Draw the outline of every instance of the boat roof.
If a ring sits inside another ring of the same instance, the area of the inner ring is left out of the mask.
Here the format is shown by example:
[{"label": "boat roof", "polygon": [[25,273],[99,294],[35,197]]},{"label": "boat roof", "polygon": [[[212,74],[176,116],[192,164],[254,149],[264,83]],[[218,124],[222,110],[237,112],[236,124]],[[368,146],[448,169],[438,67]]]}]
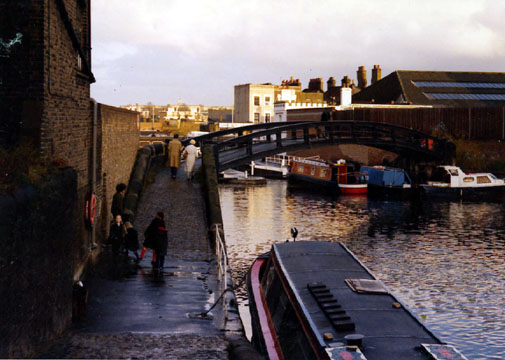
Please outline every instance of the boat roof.
[{"label": "boat roof", "polygon": [[330,164],[329,164],[323,160],[309,159],[300,159],[298,160],[293,160],[294,163],[297,163],[311,165],[325,167],[331,167]]},{"label": "boat roof", "polygon": [[[429,355],[421,349],[421,344],[441,344],[440,340],[431,332],[394,296],[386,288],[387,294],[357,293],[348,286],[345,279],[360,279],[377,280],[368,270],[342,243],[332,242],[300,241],[296,242],[273,244],[273,252],[290,287],[314,333],[322,346],[326,348],[336,346],[336,343],[346,343],[344,336],[352,334],[364,334],[362,350],[367,359],[432,359]],[[309,288],[314,283],[324,284],[355,325],[355,329],[342,331],[333,326]],[[324,340],[327,332],[334,336],[332,341]]]}]

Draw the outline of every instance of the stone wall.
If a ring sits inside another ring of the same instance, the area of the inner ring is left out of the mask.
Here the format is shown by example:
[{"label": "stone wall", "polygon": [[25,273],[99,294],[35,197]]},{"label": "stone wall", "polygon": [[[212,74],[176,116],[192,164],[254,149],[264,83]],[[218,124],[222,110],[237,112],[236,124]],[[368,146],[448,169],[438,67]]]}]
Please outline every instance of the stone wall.
[{"label": "stone wall", "polygon": [[110,209],[116,185],[120,183],[128,184],[133,165],[136,157],[139,145],[138,113],[124,109],[108,106],[103,104],[99,104],[99,117],[101,125],[101,166],[103,202],[99,210],[101,218],[103,222],[102,229],[102,234],[105,235],[108,231],[108,225],[112,219]]},{"label": "stone wall", "polygon": [[77,174],[74,170],[68,169],[43,179],[37,184],[23,187],[10,194],[0,194],[0,244],[2,251],[0,257],[0,358],[20,358],[33,356],[33,352],[67,328],[70,323],[72,314],[72,304],[73,264],[69,254],[73,245],[71,240],[78,230],[75,222],[70,220],[77,216]]}]

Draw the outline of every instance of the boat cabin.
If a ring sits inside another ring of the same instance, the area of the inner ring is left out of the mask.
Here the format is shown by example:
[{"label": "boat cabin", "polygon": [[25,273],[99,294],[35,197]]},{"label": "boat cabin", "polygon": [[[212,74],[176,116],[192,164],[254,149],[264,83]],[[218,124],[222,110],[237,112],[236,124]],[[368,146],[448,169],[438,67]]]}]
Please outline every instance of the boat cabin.
[{"label": "boat cabin", "polygon": [[457,166],[440,166],[436,168],[431,180],[432,181],[428,181],[428,185],[434,186],[455,188],[466,187],[475,187],[500,186],[504,186],[504,181],[498,178],[494,175],[490,173],[470,173],[468,174],[464,172]]},{"label": "boat cabin", "polygon": [[353,184],[359,182],[359,173],[355,172],[355,168],[354,164],[347,163],[345,160],[340,160],[336,163],[331,163],[321,160],[314,160],[304,159],[302,160],[296,160],[291,163],[290,174],[293,177],[302,178],[306,180],[312,179],[316,181],[325,182],[330,182],[334,185],[338,183],[343,184]]}]

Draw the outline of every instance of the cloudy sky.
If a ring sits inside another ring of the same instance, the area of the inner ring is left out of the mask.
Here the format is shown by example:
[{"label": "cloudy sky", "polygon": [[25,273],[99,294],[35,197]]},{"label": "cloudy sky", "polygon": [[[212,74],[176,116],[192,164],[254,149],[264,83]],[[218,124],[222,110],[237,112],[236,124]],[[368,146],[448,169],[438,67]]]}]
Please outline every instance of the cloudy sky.
[{"label": "cloudy sky", "polygon": [[92,87],[92,96],[102,103],[117,105],[152,102],[156,104],[176,103],[179,99],[188,104],[233,105],[233,86],[237,84],[270,82],[277,83],[292,76],[300,79],[305,88],[309,78],[334,76],[339,81],[345,74],[356,80],[357,66],[366,66],[369,83],[372,65],[381,64],[383,77],[395,70],[453,70],[505,72],[505,1],[486,0],[260,0],[93,0],[92,5],[92,21],[93,71],[97,81]]}]

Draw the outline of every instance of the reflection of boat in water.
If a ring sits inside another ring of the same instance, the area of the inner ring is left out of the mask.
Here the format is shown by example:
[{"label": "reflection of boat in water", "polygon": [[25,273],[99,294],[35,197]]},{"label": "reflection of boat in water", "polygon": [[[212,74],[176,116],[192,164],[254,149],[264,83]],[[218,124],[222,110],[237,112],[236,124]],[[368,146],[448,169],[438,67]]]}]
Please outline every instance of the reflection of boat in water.
[{"label": "reflection of boat in water", "polygon": [[412,193],[412,182],[409,176],[403,169],[384,166],[362,166],[360,171],[366,178],[369,190],[369,194],[372,196],[382,197],[403,198],[409,197]]},{"label": "reflection of boat in water", "polygon": [[299,181],[324,187],[342,194],[352,195],[367,194],[367,185],[364,177],[359,172],[351,170],[345,160],[340,160],[335,164],[320,160],[301,159],[292,162],[288,176],[289,180]]},{"label": "reflection of boat in water", "polygon": [[[257,257],[249,272],[247,282],[253,334],[252,341],[262,354],[271,359],[427,359],[465,359],[454,347],[443,344],[371,274],[342,243],[302,241],[274,244],[269,254]],[[436,356],[431,356],[430,351]]]},{"label": "reflection of boat in water", "polygon": [[501,196],[505,194],[505,183],[503,179],[499,179],[491,173],[465,173],[458,167],[444,165],[437,168],[430,182],[421,185],[425,196],[432,196],[452,198],[467,198],[482,199],[486,198],[490,199],[497,196]]}]

